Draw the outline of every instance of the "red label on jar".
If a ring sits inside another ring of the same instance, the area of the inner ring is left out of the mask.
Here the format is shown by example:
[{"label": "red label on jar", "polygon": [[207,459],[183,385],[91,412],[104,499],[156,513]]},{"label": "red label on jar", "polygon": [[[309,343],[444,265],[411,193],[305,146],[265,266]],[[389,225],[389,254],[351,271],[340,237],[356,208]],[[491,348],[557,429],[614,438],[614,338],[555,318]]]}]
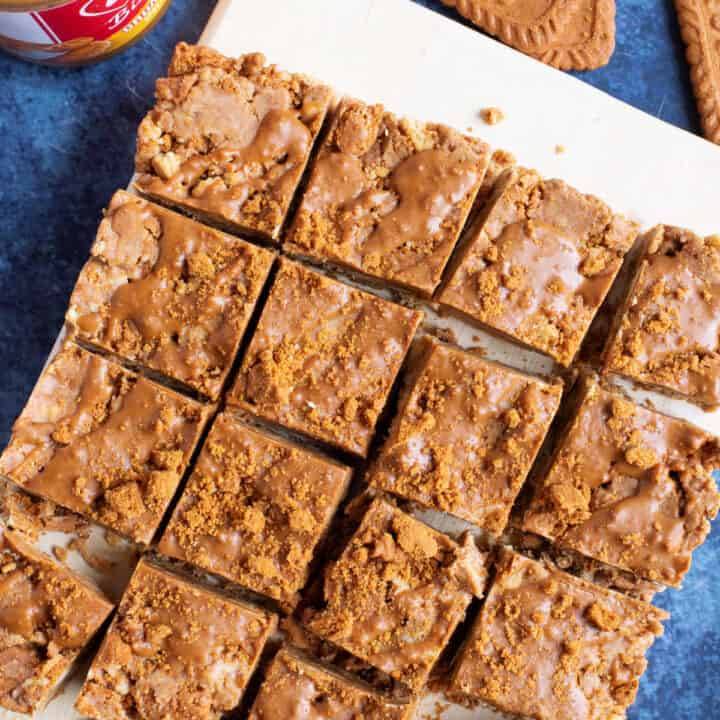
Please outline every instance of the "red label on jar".
[{"label": "red label on jar", "polygon": [[47,31],[54,36],[57,41],[63,42],[79,36],[91,37],[97,40],[104,40],[116,33],[133,20],[147,2],[147,0],[78,0],[67,5],[35,13]]},{"label": "red label on jar", "polygon": [[26,59],[54,65],[76,65],[106,57],[136,40],[158,20],[171,0],[74,0],[54,8],[38,11],[0,12],[0,47]]}]

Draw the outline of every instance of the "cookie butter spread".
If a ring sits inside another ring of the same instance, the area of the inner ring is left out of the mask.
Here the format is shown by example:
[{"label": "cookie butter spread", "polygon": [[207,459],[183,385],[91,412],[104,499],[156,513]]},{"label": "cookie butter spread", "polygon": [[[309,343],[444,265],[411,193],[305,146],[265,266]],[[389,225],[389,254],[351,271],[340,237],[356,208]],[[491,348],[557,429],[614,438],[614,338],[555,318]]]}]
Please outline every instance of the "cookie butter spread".
[{"label": "cookie butter spread", "polygon": [[91,250],[91,258],[80,273],[66,316],[69,326],[81,339],[185,384],[214,399],[219,395],[273,260],[272,253],[216,231],[119,190],[112,199]]},{"label": "cookie butter spread", "polygon": [[399,119],[378,105],[371,106],[349,99],[343,101],[327,137],[322,144],[285,247],[294,252],[337,262],[390,282],[403,285],[429,295],[437,286],[484,176],[489,158],[489,146],[477,139],[463,135],[446,126]]},{"label": "cookie butter spread", "polygon": [[415,691],[423,687],[433,666],[465,612],[473,596],[482,597],[486,578],[484,559],[468,536],[464,545],[460,545],[379,498],[370,506],[359,527],[339,559],[325,569],[323,608],[307,610],[306,624],[313,632],[347,650]]},{"label": "cookie butter spread", "polygon": [[112,605],[99,591],[66,568],[58,565],[32,547],[17,533],[0,526],[0,706],[16,712],[31,714],[42,709],[53,696],[79,654],[90,641],[112,610]]},{"label": "cookie butter spread", "polygon": [[188,583],[178,577],[141,560],[130,582],[113,622],[93,663],[76,704],[77,710],[85,717],[102,720],[217,720],[237,706],[264,647],[268,636],[275,629],[275,618],[257,609]]},{"label": "cookie butter spread", "polygon": [[0,0],[0,48],[24,59],[56,66],[75,66],[107,58],[137,41],[160,19],[169,5],[171,0]]},{"label": "cookie butter spread", "polygon": [[140,542],[149,542],[174,494],[209,412],[209,408],[166,389],[68,343],[55,357],[42,374],[24,410],[14,425],[10,442],[0,458],[0,472],[32,493],[46,498]]},{"label": "cookie butter spread", "polygon": [[364,683],[319,664],[289,648],[283,648],[275,657],[265,677],[249,716],[249,720],[410,720],[413,706],[396,702],[380,694]]},{"label": "cookie butter spread", "polygon": [[422,315],[309,270],[298,264],[283,259],[257,327],[245,356],[235,385],[228,400],[264,418],[359,455],[366,455],[379,416]]},{"label": "cookie butter spread", "polygon": [[646,235],[646,251],[628,299],[614,339],[606,354],[606,369],[629,376],[636,380],[685,397],[702,405],[713,407],[720,405],[720,236],[699,237],[691,231],[669,226],[658,226]]},{"label": "cookie butter spread", "polygon": [[636,695],[640,678],[646,667],[645,654],[662,630],[661,622],[669,618],[665,612],[643,602],[609,591],[512,552],[504,551],[496,575],[481,612],[456,663],[449,694],[463,700],[487,702],[503,712],[536,720],[623,720]]},{"label": "cookie butter spread", "polygon": [[703,542],[710,529],[709,521],[718,513],[720,497],[710,471],[720,468],[720,441],[695,426],[634,404],[622,396],[605,390],[592,379],[586,379],[580,407],[560,443],[547,475],[537,483],[534,496],[524,518],[524,528],[607,563],[631,570],[642,577],[678,586],[690,565],[692,550]]},{"label": "cookie butter spread", "polygon": [[137,186],[140,191],[165,203],[185,208],[221,225],[276,239],[331,101],[331,90],[303,76],[291,74],[267,65],[262,54],[251,54],[232,60],[208,48],[180,43],[176,48],[169,69],[169,77],[157,80],[157,104],[139,126],[136,160]]},{"label": "cookie butter spread", "polygon": [[256,591],[293,605],[307,578],[314,549],[325,533],[333,515],[349,484],[350,469],[299,447],[269,436],[245,425],[228,413],[223,413],[215,421],[171,521],[159,546],[161,552],[193,563]]},{"label": "cookie butter spread", "polygon": [[633,223],[616,214],[595,197],[581,194],[559,180],[545,180],[532,170],[509,169],[501,176],[493,198],[475,224],[439,298],[441,302],[484,324],[489,328],[548,355],[566,367],[572,362],[589,327],[636,237],[637,229]]},{"label": "cookie butter spread", "polygon": [[429,339],[423,339],[421,355],[411,370],[411,378],[387,439],[369,473],[368,482],[384,490],[466,519],[492,532],[500,533],[506,525],[510,511],[558,407],[562,391],[562,384],[549,384]]}]

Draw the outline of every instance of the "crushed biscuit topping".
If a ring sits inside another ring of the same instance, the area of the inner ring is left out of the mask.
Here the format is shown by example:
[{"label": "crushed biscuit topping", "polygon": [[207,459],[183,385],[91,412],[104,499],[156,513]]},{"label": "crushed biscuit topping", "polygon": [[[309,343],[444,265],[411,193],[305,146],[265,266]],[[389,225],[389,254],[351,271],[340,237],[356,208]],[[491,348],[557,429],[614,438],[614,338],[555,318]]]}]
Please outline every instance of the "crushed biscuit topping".
[{"label": "crushed biscuit topping", "polygon": [[463,135],[443,125],[413,122],[397,118],[379,105],[370,106],[347,98],[337,111],[332,127],[321,147],[285,246],[291,252],[337,263],[430,296],[436,288],[484,177],[489,159],[489,147],[482,141]]},{"label": "crushed biscuit topping", "polygon": [[365,455],[378,418],[422,315],[313,272],[295,263],[283,259],[255,333],[245,356],[237,381],[229,396],[229,401],[269,420],[359,455]]},{"label": "crushed biscuit topping", "polygon": [[523,527],[599,560],[634,572],[642,578],[678,586],[690,565],[691,553],[704,540],[710,529],[709,520],[715,517],[720,507],[720,496],[711,472],[720,467],[720,441],[695,426],[636,405],[623,397],[604,389],[594,379],[588,379],[580,391],[583,399],[545,477],[537,482],[533,498],[524,517]]},{"label": "crushed biscuit topping", "polygon": [[138,718],[145,720],[219,720],[224,714],[237,706],[269,635],[275,628],[275,617],[186,582],[178,577],[141,560],[131,580],[113,622],[93,663],[75,706],[83,716],[99,720],[124,720]]},{"label": "crushed biscuit topping", "polygon": [[386,441],[368,475],[369,483],[392,493],[468,520],[494,533],[504,530],[512,506],[543,440],[560,402],[562,388],[485,361],[477,356],[451,348],[431,339],[424,339],[422,355],[411,372],[414,378],[405,395]]},{"label": "crushed biscuit topping", "polygon": [[[475,547],[467,546],[463,549],[449,538],[379,499],[370,506],[359,528],[339,559],[327,568],[324,583],[324,604],[322,608],[308,610],[307,625],[315,633],[349,651],[416,691],[424,685],[433,666],[465,612],[473,593],[482,593],[486,577],[483,559]],[[480,585],[468,586],[467,579],[471,576],[480,580]]]},{"label": "crushed biscuit topping", "polygon": [[489,702],[503,712],[545,720],[602,720],[625,717],[625,711],[634,700],[640,678],[646,667],[645,654],[657,636],[662,634],[662,623],[668,616],[665,612],[645,603],[599,587],[505,549],[500,559],[492,586],[455,667],[448,695],[459,699]]},{"label": "crushed biscuit topping", "polygon": [[29,491],[46,498],[139,542],[149,543],[175,491],[209,413],[210,408],[159,386],[77,346],[68,343],[53,359],[44,371],[23,412],[15,423],[10,443],[0,458],[0,471]]},{"label": "crushed biscuit topping", "polygon": [[534,171],[510,168],[499,179],[494,196],[475,224],[471,236],[439,297],[440,301],[499,332],[552,357],[565,367],[572,362],[589,327],[636,237],[637,227],[621,216],[613,214],[607,206],[595,197],[581,194],[558,180],[544,180]]},{"label": "crushed biscuit topping", "polygon": [[235,419],[228,413],[223,413],[215,421],[179,503],[159,546],[161,552],[193,563],[258,592],[292,604],[305,583],[315,547],[323,536],[337,507],[347,488],[350,477],[350,469],[254,430]]},{"label": "crushed biscuit topping", "polygon": [[66,317],[70,328],[80,339],[181,382],[213,399],[219,396],[273,260],[273,253],[211,229],[119,190],[111,202],[91,250],[91,258],[81,272],[71,298]]},{"label": "crushed biscuit topping", "polygon": [[668,226],[658,226],[645,235],[646,253],[639,267],[615,335],[606,352],[605,363],[607,369],[627,376],[635,380],[687,398],[702,405],[713,408],[720,405],[720,248],[714,237],[702,238],[687,230]]},{"label": "crushed biscuit topping", "polygon": [[156,82],[156,105],[140,124],[136,152],[137,187],[143,193],[165,203],[194,211],[208,219],[235,229],[276,239],[332,99],[331,89],[302,76],[288,73],[266,63],[262,54],[252,54],[229,60],[210,48],[178,44],[169,69],[169,76]]}]

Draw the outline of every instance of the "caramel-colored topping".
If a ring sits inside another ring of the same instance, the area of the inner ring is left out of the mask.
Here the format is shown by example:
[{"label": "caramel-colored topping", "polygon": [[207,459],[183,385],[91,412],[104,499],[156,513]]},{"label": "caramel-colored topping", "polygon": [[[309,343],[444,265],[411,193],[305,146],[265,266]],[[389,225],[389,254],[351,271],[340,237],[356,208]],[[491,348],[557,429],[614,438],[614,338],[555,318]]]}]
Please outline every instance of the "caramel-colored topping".
[{"label": "caramel-colored topping", "polygon": [[304,586],[315,547],[324,534],[349,482],[351,470],[304,450],[255,431],[226,413],[219,416],[213,426],[178,506],[159,546],[161,552],[189,561],[256,591],[293,604],[296,595]]},{"label": "caramel-colored topping", "polygon": [[276,619],[253,607],[241,604],[189,583],[141,560],[126,591],[116,616],[93,663],[76,704],[77,710],[85,716],[97,720],[216,720],[238,704],[268,637],[275,627]]},{"label": "caramel-colored topping", "polygon": [[614,215],[606,205],[593,196],[580,194],[559,180],[544,180],[532,171],[511,168],[501,177],[494,197],[471,232],[471,236],[440,298],[442,302],[499,332],[552,357],[560,364],[569,365],[575,356],[593,318],[605,297],[637,233],[636,226],[619,215]]},{"label": "caramel-colored topping", "polygon": [[290,250],[324,260],[331,260],[382,279],[429,294],[436,288],[485,173],[488,162],[488,146],[479,140],[459,133],[443,125],[417,123],[386,113],[380,105],[370,106],[348,98],[342,103],[329,133],[321,148],[286,244]]},{"label": "caramel-colored topping", "polygon": [[461,547],[448,538],[379,499],[370,506],[359,528],[338,560],[325,570],[323,609],[308,611],[307,626],[318,635],[338,645],[417,691],[423,687],[433,666],[464,614],[473,594],[481,596],[486,578],[483,557],[470,542]]},{"label": "caramel-colored topping", "polygon": [[720,467],[720,440],[687,423],[635,405],[625,398],[602,389],[594,380],[588,380],[583,401],[557,452],[547,476],[537,484],[534,496],[524,518],[523,527],[604,562],[633,571],[643,578],[677,586],[690,566],[692,550],[702,543],[710,529],[709,520],[717,515],[720,497],[710,471]]},{"label": "caramel-colored topping", "polygon": [[606,355],[606,369],[626,375],[638,381],[685,396],[700,404],[713,407],[720,404],[720,237],[712,236],[703,239],[690,231],[668,226],[658,226],[646,235],[647,251],[640,267],[615,338]]},{"label": "caramel-colored topping", "polygon": [[32,493],[46,498],[140,542],[150,541],[176,489],[209,412],[209,408],[163,388],[100,357],[68,344],[55,357],[42,374],[24,410],[13,426],[11,441],[0,458],[0,471]]},{"label": "caramel-colored topping", "polygon": [[36,550],[15,532],[0,527],[0,707],[29,714],[41,709],[53,695],[62,679],[81,651],[88,643],[112,610],[112,605],[98,590],[66,568],[56,564],[48,557]]},{"label": "caramel-colored topping", "polygon": [[278,273],[229,400],[262,417],[359,455],[365,455],[377,420],[422,315],[318,274],[286,260],[281,260]]},{"label": "caramel-colored topping", "polygon": [[273,260],[272,253],[211,229],[119,190],[113,198],[91,249],[91,258],[82,270],[71,298],[66,318],[71,328],[82,339],[186,384],[215,400],[220,392]]},{"label": "caramel-colored topping", "polygon": [[537,720],[621,720],[634,700],[640,678],[646,667],[645,653],[662,631],[661,622],[669,618],[665,612],[643,602],[598,587],[553,568],[504,550],[491,589],[456,665],[450,687],[450,695],[488,702],[502,711]]},{"label": "caramel-colored topping", "polygon": [[269,668],[249,716],[250,720],[409,720],[412,713],[412,706],[392,701],[360,682],[309,660],[292,650],[282,649],[276,656]]},{"label": "caramel-colored topping", "polygon": [[533,462],[559,404],[562,391],[560,383],[553,385],[485,361],[477,356],[447,347],[433,340],[424,340],[424,352],[414,371],[415,379],[405,392],[404,400],[379,457],[370,470],[368,482],[387,491],[468,520],[492,532],[500,533],[506,525],[510,510]]},{"label": "caramel-colored topping", "polygon": [[235,59],[226,58],[212,49],[180,43],[176,48],[169,70],[169,76],[156,82],[156,105],[140,124],[135,167],[140,174],[137,185],[141,191],[164,202],[193,210],[221,224],[276,239],[333,95],[329,89],[302,76],[288,73],[266,64],[262,54],[248,54]]}]

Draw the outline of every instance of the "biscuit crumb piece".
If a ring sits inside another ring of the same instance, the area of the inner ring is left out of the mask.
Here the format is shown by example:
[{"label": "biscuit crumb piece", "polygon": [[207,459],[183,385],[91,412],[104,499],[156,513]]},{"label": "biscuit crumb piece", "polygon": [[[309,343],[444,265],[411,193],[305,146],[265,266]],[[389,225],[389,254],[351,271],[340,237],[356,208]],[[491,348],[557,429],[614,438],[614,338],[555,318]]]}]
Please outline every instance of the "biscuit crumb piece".
[{"label": "biscuit crumb piece", "polygon": [[56,545],[52,547],[53,555],[61,562],[65,562],[67,559],[69,553],[67,548],[62,546]]},{"label": "biscuit crumb piece", "polygon": [[557,144],[554,149],[555,153],[555,154],[560,155],[565,153],[566,152],[566,148],[565,146],[561,144]]},{"label": "biscuit crumb piece", "polygon": [[596,601],[587,609],[587,618],[599,629],[605,631],[612,631],[617,630],[620,626],[622,621],[621,617]]},{"label": "biscuit crumb piece", "polygon": [[486,107],[481,110],[480,115],[484,122],[489,125],[494,125],[498,124],[504,120],[505,116],[502,110],[496,107]]}]

